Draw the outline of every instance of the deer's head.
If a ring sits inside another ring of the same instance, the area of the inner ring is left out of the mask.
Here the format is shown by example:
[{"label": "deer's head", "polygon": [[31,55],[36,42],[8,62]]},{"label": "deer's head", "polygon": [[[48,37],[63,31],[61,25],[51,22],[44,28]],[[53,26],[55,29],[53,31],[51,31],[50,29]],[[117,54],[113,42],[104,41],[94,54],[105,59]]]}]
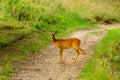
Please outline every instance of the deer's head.
[{"label": "deer's head", "polygon": [[55,38],[56,33],[57,35],[57,31],[51,33],[53,41]]}]

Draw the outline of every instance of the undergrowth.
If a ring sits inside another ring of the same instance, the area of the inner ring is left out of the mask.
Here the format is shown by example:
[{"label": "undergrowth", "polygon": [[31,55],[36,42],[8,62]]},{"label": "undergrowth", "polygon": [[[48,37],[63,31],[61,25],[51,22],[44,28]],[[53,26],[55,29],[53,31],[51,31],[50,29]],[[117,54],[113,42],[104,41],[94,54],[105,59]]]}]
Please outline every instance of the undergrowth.
[{"label": "undergrowth", "polygon": [[[90,1],[86,0],[85,3],[80,1],[72,0],[69,1],[65,0],[0,0],[0,80],[4,80],[8,79],[11,75],[12,72],[16,70],[15,66],[13,66],[13,63],[18,61],[22,61],[28,54],[32,53],[36,53],[38,52],[52,42],[51,39],[51,34],[50,36],[51,31],[56,31],[56,29],[59,33],[56,38],[66,37],[72,32],[76,30],[82,29],[86,29],[95,27],[95,26],[92,22],[98,22],[99,20],[105,22],[106,18],[109,22],[110,19],[110,23],[115,21],[115,22],[119,21],[120,16],[119,15],[119,4],[115,3],[118,7],[117,6],[112,4],[113,10],[112,8],[112,13],[113,14],[109,15],[111,7],[109,5],[108,10],[109,11],[101,10],[105,8],[101,7],[98,11],[98,13],[93,11],[96,11],[95,6],[91,7],[94,3],[98,4],[99,3],[95,1],[91,6],[91,0]],[[101,2],[100,6],[105,3]],[[101,11],[99,15],[98,15],[99,11]],[[98,18],[95,18],[95,16],[98,16]],[[95,19],[98,19],[98,21],[96,20]],[[74,5],[76,4],[77,6]]]},{"label": "undergrowth", "polygon": [[83,0],[85,1],[79,0],[62,0],[63,2],[63,4],[67,10],[71,12],[71,11],[75,12],[74,11],[78,13],[80,17],[84,18],[84,19],[94,23],[103,23],[101,24],[105,23],[110,24],[115,23],[120,21],[120,0],[113,0],[115,1],[111,0],[107,1],[109,0]]},{"label": "undergrowth", "polygon": [[119,80],[120,78],[120,54],[119,56],[120,52],[120,35],[119,37],[120,33],[120,28],[116,29],[114,29],[109,31],[107,35],[108,36],[105,36],[98,46],[95,49],[93,57],[89,63],[86,67],[83,72],[80,76],[80,80]]}]

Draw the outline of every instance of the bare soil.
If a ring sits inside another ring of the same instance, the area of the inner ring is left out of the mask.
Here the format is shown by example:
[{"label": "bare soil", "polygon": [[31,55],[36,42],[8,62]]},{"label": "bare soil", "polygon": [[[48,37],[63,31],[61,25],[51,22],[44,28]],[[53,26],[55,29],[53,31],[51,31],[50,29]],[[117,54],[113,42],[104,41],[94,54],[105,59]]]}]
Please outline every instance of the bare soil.
[{"label": "bare soil", "polygon": [[65,64],[60,64],[59,57],[59,50],[54,45],[47,45],[49,46],[45,49],[36,54],[32,55],[29,55],[26,60],[25,64],[21,65],[20,64],[20,69],[19,71],[14,73],[14,76],[9,80],[76,80],[80,79],[78,78],[80,74],[83,70],[84,68],[92,57],[94,48],[96,44],[98,44],[101,39],[105,36],[108,30],[113,28],[120,27],[120,24],[115,24],[113,25],[99,25],[99,27],[92,29],[83,30],[77,31],[71,34],[71,37],[75,37],[80,39],[81,41],[81,48],[85,50],[87,54],[87,59],[84,59],[84,55],[82,54],[80,54],[76,63],[73,63],[74,59],[74,58],[76,55],[76,53],[74,49],[66,49],[63,51],[64,63]]}]

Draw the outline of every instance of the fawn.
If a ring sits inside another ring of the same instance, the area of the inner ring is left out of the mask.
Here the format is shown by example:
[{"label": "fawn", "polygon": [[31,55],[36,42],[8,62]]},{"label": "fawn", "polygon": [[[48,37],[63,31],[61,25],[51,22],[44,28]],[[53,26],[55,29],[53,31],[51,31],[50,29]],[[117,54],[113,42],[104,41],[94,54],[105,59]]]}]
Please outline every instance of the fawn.
[{"label": "fawn", "polygon": [[77,54],[77,56],[75,58],[74,64],[75,63],[77,59],[80,54],[80,51],[82,51],[86,57],[86,54],[84,50],[80,48],[80,43],[81,41],[77,38],[61,39],[56,39],[55,36],[57,33],[57,32],[56,30],[53,34],[52,32],[52,38],[53,42],[56,46],[57,47],[59,48],[60,52],[60,63],[63,63],[63,52],[62,54],[64,48],[65,49],[74,48],[76,50]]}]

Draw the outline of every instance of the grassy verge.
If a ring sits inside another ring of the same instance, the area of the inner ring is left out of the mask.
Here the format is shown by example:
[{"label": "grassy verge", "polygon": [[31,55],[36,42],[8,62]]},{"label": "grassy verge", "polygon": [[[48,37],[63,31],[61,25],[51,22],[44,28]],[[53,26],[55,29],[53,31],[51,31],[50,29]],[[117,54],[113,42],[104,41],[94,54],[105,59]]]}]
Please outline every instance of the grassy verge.
[{"label": "grassy verge", "polygon": [[114,29],[109,31],[106,37],[104,37],[100,44],[95,48],[94,55],[90,62],[89,63],[86,67],[83,72],[80,76],[81,79],[79,80],[119,80],[120,78],[120,54],[119,56],[120,52],[120,35],[119,37],[120,33],[120,28],[116,29]]}]

